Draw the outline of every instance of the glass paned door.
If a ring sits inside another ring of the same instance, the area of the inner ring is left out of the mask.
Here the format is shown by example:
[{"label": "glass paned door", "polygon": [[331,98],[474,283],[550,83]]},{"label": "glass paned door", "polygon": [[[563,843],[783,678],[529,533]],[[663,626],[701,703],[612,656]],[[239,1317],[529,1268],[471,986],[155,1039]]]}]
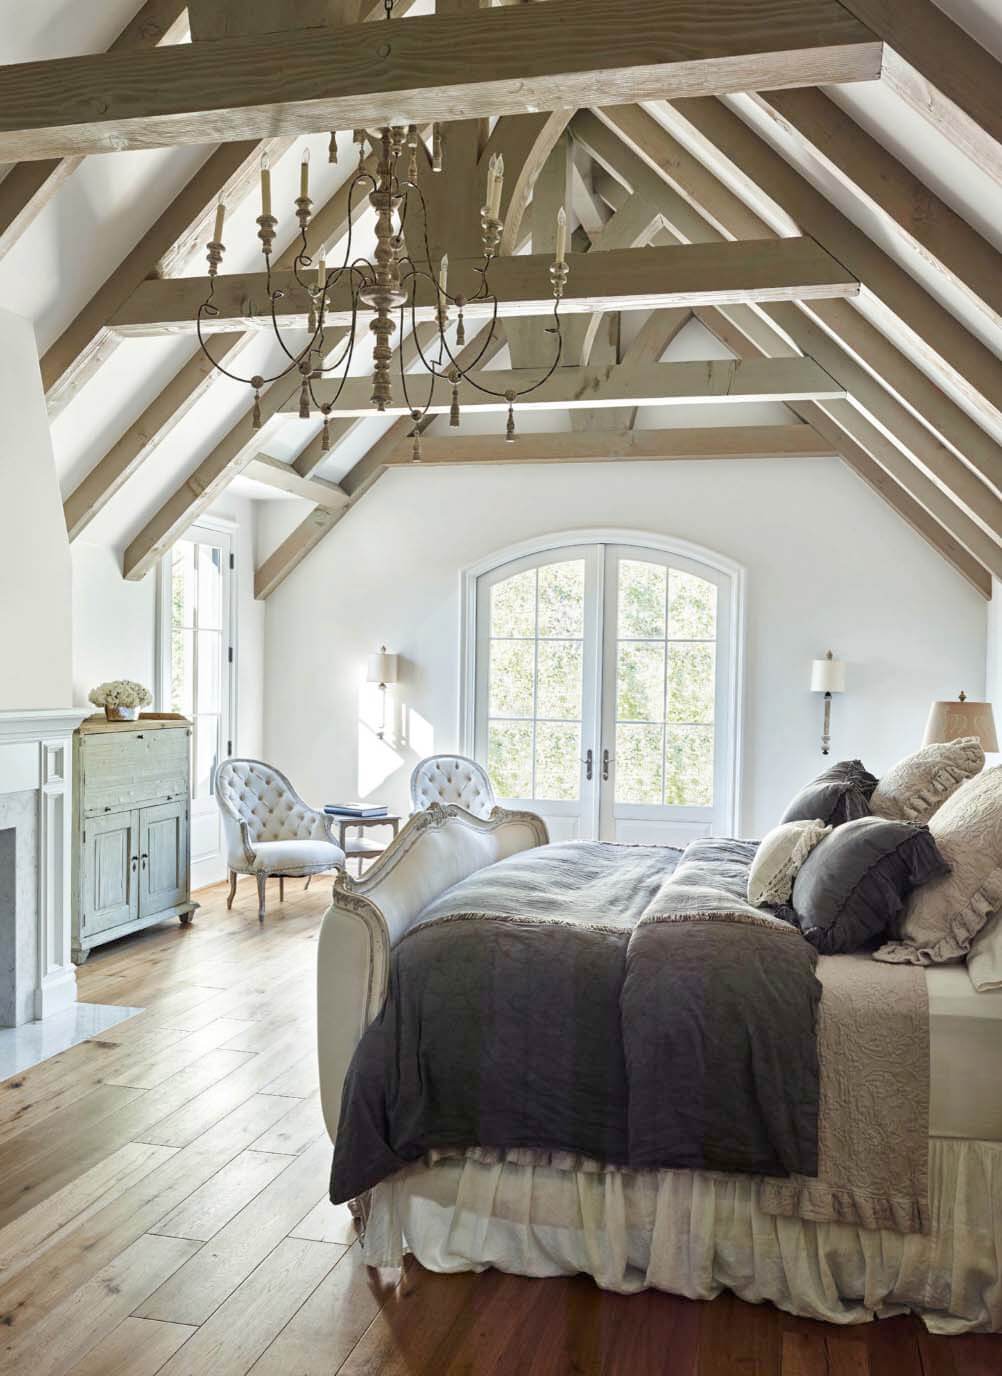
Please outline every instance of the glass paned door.
[{"label": "glass paned door", "polygon": [[726,777],[717,764],[728,753],[719,729],[717,703],[727,699],[727,686],[718,673],[718,646],[729,616],[712,571],[680,567],[678,557],[612,546],[606,551],[603,722],[603,752],[602,835],[610,839],[680,842],[721,829],[721,795],[726,793]]},{"label": "glass paned door", "polygon": [[193,887],[219,879],[225,871],[220,824],[214,797],[215,771],[220,761],[232,752],[232,669],[230,654],[232,641],[230,577],[231,534],[227,531],[193,525],[164,559],[161,588],[163,615],[162,635],[163,657],[161,698],[166,710],[183,713],[192,720],[192,774],[191,847]]},{"label": "glass paned door", "polygon": [[597,578],[595,551],[567,549],[547,562],[513,563],[479,581],[477,755],[485,760],[498,794],[508,805],[530,807],[546,818],[554,838],[593,834],[596,803],[593,742],[591,766],[586,763],[583,742],[586,722],[591,733],[596,693],[595,619]]},{"label": "glass paned door", "polygon": [[732,833],[735,689],[731,624],[731,576],[677,554],[646,548],[598,544],[550,552],[506,564],[478,579],[475,755],[485,762],[504,805],[528,807],[544,816],[554,839],[578,836],[620,841],[683,844],[696,836]]}]

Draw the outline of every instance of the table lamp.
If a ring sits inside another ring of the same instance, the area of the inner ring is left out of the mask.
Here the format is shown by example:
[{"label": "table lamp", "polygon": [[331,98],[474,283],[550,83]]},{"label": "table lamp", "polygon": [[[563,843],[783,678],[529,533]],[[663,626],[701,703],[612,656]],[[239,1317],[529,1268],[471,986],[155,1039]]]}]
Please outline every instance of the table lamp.
[{"label": "table lamp", "polygon": [[957,700],[933,701],[927,722],[923,744],[944,743],[961,738],[976,737],[987,754],[1000,751],[991,703],[983,701],[970,701],[962,691]]}]

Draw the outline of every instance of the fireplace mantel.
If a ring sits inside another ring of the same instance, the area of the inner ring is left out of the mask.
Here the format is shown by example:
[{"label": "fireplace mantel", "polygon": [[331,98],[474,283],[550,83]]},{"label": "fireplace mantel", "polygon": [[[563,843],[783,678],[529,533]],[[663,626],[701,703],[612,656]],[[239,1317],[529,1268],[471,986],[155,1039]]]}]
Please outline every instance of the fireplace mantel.
[{"label": "fireplace mantel", "polygon": [[[34,913],[23,913],[11,887],[10,909],[0,913],[0,921],[9,924],[6,933],[11,958],[6,975],[15,982],[12,1023],[48,1017],[76,1002],[76,972],[70,958],[71,938],[70,883],[72,798],[72,734],[91,709],[62,708],[0,711],[0,802],[14,794],[36,792],[33,854],[28,861],[33,867]],[[31,960],[16,959],[27,951],[31,952]]]}]

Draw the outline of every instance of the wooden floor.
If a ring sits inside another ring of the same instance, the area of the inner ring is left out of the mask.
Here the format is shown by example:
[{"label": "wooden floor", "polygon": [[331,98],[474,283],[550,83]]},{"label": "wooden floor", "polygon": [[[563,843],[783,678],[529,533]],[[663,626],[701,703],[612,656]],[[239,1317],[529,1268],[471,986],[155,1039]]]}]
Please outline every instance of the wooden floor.
[{"label": "wooden floor", "polygon": [[318,1107],[313,1028],[313,968],[317,930],[330,886],[289,884],[284,906],[270,893],[271,912],[260,928],[253,884],[242,880],[233,913],[225,912],[223,886],[199,894],[204,905],[191,929],[169,924],[95,952],[79,976],[83,1000],[144,1007],[144,1013],[0,1085],[0,1371],[26,1376],[334,1376],[584,1376],[668,1373],[672,1376],[1002,1376],[1002,1337],[932,1338],[911,1318],[840,1330],[726,1296],[706,1305],[652,1292],[628,1298],[600,1292],[586,1277],[538,1282],[491,1273],[446,1277],[409,1267],[402,1282],[365,1271],[348,1217],[325,1200],[331,1152]]}]

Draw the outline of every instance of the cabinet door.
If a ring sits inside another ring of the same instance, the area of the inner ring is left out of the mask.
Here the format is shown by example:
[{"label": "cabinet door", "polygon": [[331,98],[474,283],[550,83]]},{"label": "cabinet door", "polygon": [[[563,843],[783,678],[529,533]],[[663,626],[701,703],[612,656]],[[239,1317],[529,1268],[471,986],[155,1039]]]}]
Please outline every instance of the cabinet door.
[{"label": "cabinet door", "polygon": [[129,811],[87,820],[84,828],[81,935],[86,937],[115,926],[133,921],[139,916],[139,812]]},{"label": "cabinet door", "polygon": [[140,917],[149,916],[186,901],[188,894],[188,805],[184,799],[140,810],[140,874],[141,884],[139,905]]}]

